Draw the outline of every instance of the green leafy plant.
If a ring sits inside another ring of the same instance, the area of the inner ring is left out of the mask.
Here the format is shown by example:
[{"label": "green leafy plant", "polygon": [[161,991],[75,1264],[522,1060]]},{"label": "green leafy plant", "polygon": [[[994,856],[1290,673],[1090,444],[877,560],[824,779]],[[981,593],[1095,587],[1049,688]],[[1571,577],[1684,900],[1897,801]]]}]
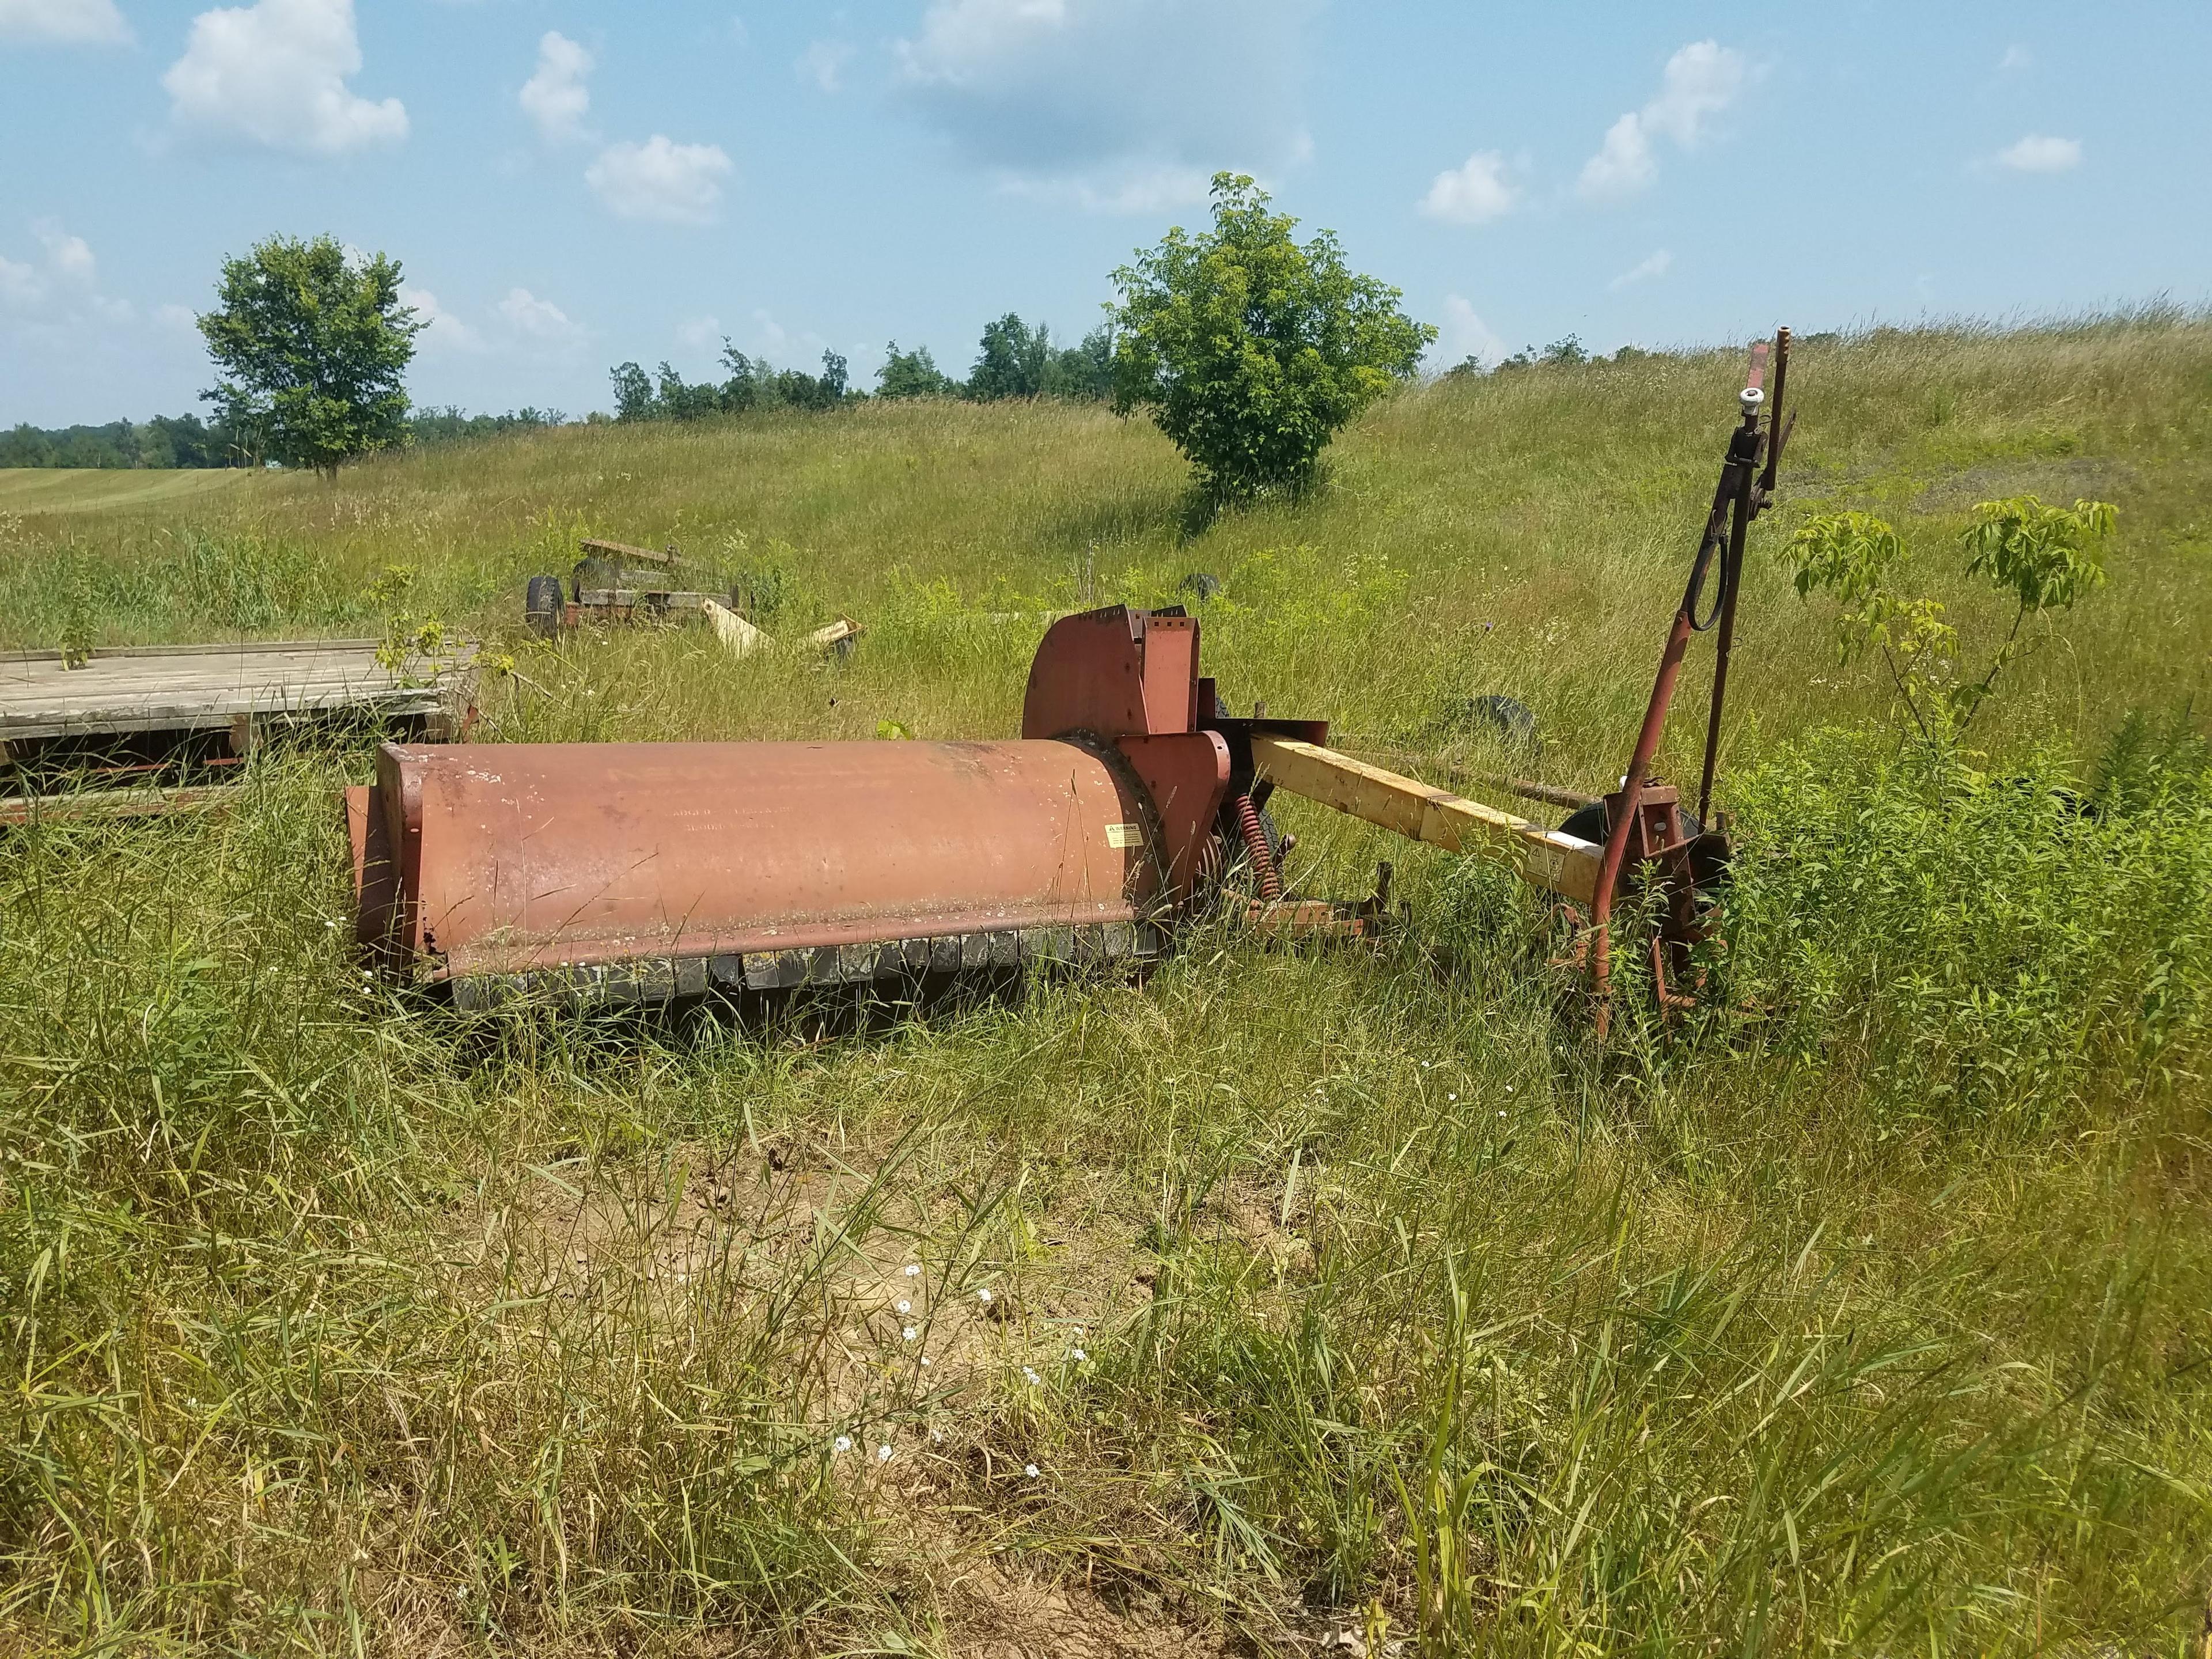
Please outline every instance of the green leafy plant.
[{"label": "green leafy plant", "polygon": [[419,573],[413,565],[387,565],[370,590],[370,597],[382,612],[380,641],[375,655],[379,664],[396,676],[405,676],[418,660],[431,671],[430,678],[453,663],[460,641],[440,618],[419,616],[405,604]]},{"label": "green leafy plant", "polygon": [[331,479],[343,461],[405,441],[408,400],[401,378],[414,353],[414,337],[425,325],[400,299],[401,266],[383,254],[358,259],[326,234],[307,242],[277,236],[255,246],[246,257],[225,260],[218,289],[220,308],[198,319],[221,379],[204,397],[217,406],[220,424],[258,436],[262,453],[287,464],[312,467]]},{"label": "green leafy plant", "polygon": [[1112,276],[1118,289],[1114,402],[1121,413],[1146,406],[1217,497],[1236,499],[1310,483],[1321,453],[1335,432],[1372,400],[1411,376],[1435,328],[1410,319],[1399,307],[1400,290],[1348,269],[1334,234],[1323,231],[1302,246],[1292,236],[1296,219],[1268,211],[1270,198],[1249,176],[1222,173],[1212,180],[1213,229],[1194,235],[1178,228]]},{"label": "green leafy plant", "polygon": [[1978,678],[1962,678],[1956,669],[1960,640],[1941,601],[1899,592],[1892,580],[1909,555],[1893,528],[1874,515],[1855,511],[1816,515],[1802,525],[1787,546],[1801,599],[1825,591],[1841,602],[1836,632],[1840,659],[1846,663],[1879,651],[1915,726],[1929,744],[1947,744],[1962,734],[2024,645],[2021,630],[2030,617],[2070,608],[2082,594],[2103,584],[2102,542],[2116,522],[2117,510],[2108,503],[2083,500],[2065,509],[2026,496],[1977,504],[1963,538],[1968,576],[1981,576],[2017,600],[2011,626]]}]

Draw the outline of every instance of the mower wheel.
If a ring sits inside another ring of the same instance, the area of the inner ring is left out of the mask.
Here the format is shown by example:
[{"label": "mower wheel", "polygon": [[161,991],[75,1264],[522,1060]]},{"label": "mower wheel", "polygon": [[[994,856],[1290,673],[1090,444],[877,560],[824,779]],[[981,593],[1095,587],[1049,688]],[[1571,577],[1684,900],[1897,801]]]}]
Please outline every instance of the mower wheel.
[{"label": "mower wheel", "polygon": [[[1696,816],[1677,805],[1677,835],[1692,842],[1690,859],[1693,883],[1700,891],[1709,892],[1725,878],[1727,863],[1726,847],[1719,836],[1706,837]],[[1609,815],[1603,800],[1577,809],[1559,826],[1562,833],[1602,846],[1609,832]]]},{"label": "mower wheel", "polygon": [[530,631],[539,637],[550,639],[558,635],[564,605],[564,598],[561,579],[550,575],[538,575],[528,580],[526,593],[526,621]]},{"label": "mower wheel", "polygon": [[1218,577],[1207,572],[1194,572],[1186,575],[1178,585],[1176,592],[1188,594],[1201,604],[1212,600],[1220,593],[1223,585]]}]

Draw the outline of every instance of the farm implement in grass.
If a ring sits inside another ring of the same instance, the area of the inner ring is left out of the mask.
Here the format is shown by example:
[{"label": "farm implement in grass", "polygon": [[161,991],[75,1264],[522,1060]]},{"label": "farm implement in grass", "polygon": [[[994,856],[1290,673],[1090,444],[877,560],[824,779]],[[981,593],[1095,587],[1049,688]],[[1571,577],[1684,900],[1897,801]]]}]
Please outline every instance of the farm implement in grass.
[{"label": "farm implement in grass", "polygon": [[[526,585],[524,617],[529,631],[549,641],[584,626],[668,625],[698,620],[707,622],[732,655],[743,658],[768,648],[774,643],[755,622],[757,596],[751,583],[740,579],[720,592],[677,586],[687,562],[674,544],[656,550],[598,538],[580,542],[581,555],[567,581],[550,574],[531,577]],[[849,619],[841,617],[806,635],[807,645],[841,658],[850,655],[864,629]]]},{"label": "farm implement in grass", "polygon": [[[1662,1010],[1691,1004],[1730,854],[1725,830],[1708,828],[1747,531],[1775,494],[1789,334],[1753,349],[1713,498],[1620,787],[1551,827],[1384,769],[1330,747],[1326,721],[1233,715],[1200,665],[1200,622],[1182,610],[1097,609],[1053,623],[1030,666],[1020,738],[1006,741],[384,745],[374,784],[347,792],[362,944],[390,975],[443,990],[465,1009],[544,994],[568,1001],[653,1002],[851,983],[912,986],[1042,963],[1139,963],[1170,950],[1179,929],[1227,908],[1267,933],[1370,936],[1386,913],[1389,866],[1367,901],[1336,903],[1289,895],[1267,801],[1282,790],[1446,850],[1499,860],[1559,903],[1605,1023],[1610,1006],[1616,933],[1637,939]],[[1696,807],[1651,772],[1691,640],[1711,631],[1717,646]],[[1557,805],[1559,790],[1522,789]]]}]

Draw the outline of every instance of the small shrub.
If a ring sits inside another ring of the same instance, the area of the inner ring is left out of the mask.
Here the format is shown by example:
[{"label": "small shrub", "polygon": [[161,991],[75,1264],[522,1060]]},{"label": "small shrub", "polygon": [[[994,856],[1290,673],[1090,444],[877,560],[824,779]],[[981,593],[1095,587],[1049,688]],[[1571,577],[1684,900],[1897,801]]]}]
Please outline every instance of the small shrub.
[{"label": "small shrub", "polygon": [[1292,239],[1295,219],[1268,212],[1269,198],[1250,178],[1223,173],[1212,179],[1213,229],[1194,237],[1179,228],[1113,276],[1121,295],[1114,385],[1117,410],[1150,407],[1159,427],[1197,468],[1205,488],[1218,497],[1238,499],[1310,483],[1321,453],[1336,431],[1391,386],[1409,380],[1436,329],[1408,319],[1398,307],[1399,290],[1349,270],[1333,234],[1322,232],[1302,246]]}]

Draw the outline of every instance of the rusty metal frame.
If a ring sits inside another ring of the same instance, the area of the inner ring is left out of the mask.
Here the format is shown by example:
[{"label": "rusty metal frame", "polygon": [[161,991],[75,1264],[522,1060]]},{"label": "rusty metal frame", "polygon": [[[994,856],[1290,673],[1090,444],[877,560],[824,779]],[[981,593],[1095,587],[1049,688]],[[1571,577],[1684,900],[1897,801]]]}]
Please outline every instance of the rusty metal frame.
[{"label": "rusty metal frame", "polygon": [[[1668,982],[1670,963],[1678,976],[1708,931],[1698,908],[1687,842],[1677,834],[1675,793],[1650,782],[1650,769],[1661,742],[1691,636],[1717,625],[1720,630],[1700,785],[1700,809],[1709,806],[1722,723],[1743,551],[1750,523],[1771,501],[1780,457],[1791,428],[1778,422],[1791,333],[1784,327],[1771,346],[1777,394],[1771,406],[1763,386],[1771,349],[1764,341],[1753,346],[1739,413],[1681,602],[1670,625],[1647,708],[1620,788],[1605,797],[1608,830],[1590,915],[1590,965],[1599,1036],[1606,1035],[1610,1023],[1612,913],[1633,851],[1636,869],[1650,869],[1668,895],[1662,936],[1652,942],[1656,988],[1663,1011],[1683,1001]],[[1704,587],[1717,561],[1719,592],[1705,622],[1697,620]]]}]

